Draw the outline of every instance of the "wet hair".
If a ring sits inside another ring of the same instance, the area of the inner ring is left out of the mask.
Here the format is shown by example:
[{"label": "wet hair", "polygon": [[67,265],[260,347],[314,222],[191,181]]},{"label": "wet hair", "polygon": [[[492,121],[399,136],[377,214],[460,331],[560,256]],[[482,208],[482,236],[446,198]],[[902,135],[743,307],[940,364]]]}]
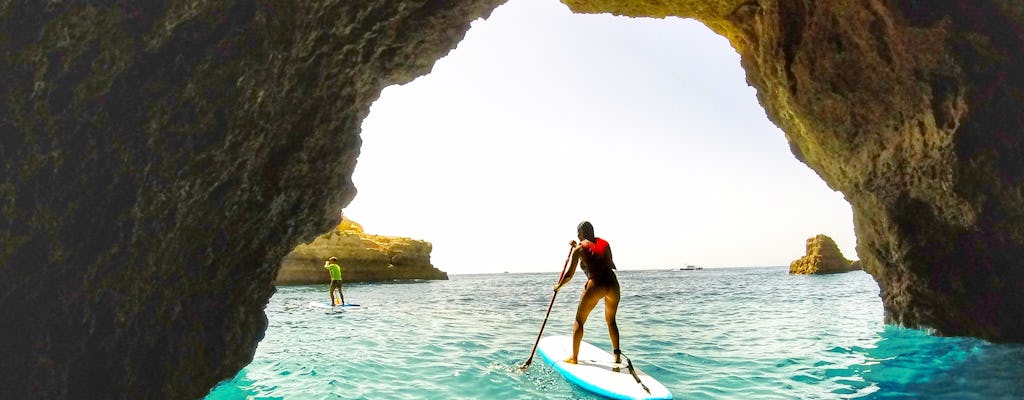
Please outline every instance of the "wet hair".
[{"label": "wet hair", "polygon": [[582,221],[577,227],[577,232],[581,234],[584,239],[592,241],[596,239],[595,238],[594,229],[592,225],[589,221]]}]

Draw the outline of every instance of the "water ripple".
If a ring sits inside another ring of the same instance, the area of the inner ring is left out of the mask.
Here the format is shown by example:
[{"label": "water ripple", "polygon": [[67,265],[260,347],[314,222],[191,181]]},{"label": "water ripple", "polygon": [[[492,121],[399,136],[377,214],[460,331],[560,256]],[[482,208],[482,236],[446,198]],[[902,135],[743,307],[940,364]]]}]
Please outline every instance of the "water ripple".
[{"label": "water ripple", "polygon": [[[920,331],[883,326],[878,289],[871,277],[861,272],[826,276],[788,276],[784,267],[730,270],[619,272],[624,294],[618,315],[623,349],[642,370],[662,381],[680,399],[754,398],[759,399],[1007,399],[1024,397],[1024,347],[992,344],[974,339],[932,337]],[[568,383],[536,356],[529,370],[519,369],[529,356],[548,305],[557,271],[551,274],[516,274],[453,276],[450,281],[425,281],[409,284],[347,284],[345,297],[363,307],[338,311],[308,308],[308,301],[326,296],[326,285],[280,288],[266,309],[270,324],[251,364],[214,390],[208,399],[273,398],[362,399],[596,399]],[[557,297],[545,333],[569,334],[582,282],[576,279]],[[586,325],[586,340],[606,350],[610,347],[600,306]]]}]

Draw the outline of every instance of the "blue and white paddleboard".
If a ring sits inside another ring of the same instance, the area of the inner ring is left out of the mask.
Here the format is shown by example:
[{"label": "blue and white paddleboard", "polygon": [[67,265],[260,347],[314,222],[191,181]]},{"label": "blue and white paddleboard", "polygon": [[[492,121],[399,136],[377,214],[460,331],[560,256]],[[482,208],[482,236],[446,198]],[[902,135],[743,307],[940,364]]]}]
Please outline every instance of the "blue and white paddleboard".
[{"label": "blue and white paddleboard", "polygon": [[613,399],[672,399],[672,394],[664,385],[634,366],[634,370],[640,380],[651,392],[646,392],[629,371],[623,357],[623,363],[615,364],[613,355],[586,342],[581,342],[577,364],[571,364],[564,361],[572,355],[572,337],[564,335],[543,337],[539,342],[537,351],[545,361],[570,382],[590,392]]},{"label": "blue and white paddleboard", "polygon": [[349,303],[341,304],[335,306],[331,306],[330,301],[311,301],[309,304],[310,307],[318,308],[333,309],[338,309],[354,307],[359,307],[359,304],[353,304]]}]

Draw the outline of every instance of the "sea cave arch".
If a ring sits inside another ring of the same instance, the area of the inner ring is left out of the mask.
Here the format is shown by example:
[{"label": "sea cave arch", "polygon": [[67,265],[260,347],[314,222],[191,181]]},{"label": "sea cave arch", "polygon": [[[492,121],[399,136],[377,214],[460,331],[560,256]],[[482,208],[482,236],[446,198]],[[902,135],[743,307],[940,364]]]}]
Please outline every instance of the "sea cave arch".
[{"label": "sea cave arch", "polygon": [[[263,312],[280,259],[296,245],[332,228],[355,191],[350,179],[360,147],[359,125],[383,87],[423,75],[462,38],[472,20],[486,15],[504,0],[332,2],[270,2],[238,0],[221,2],[25,2],[0,5],[0,160],[0,325],[4,397],[195,398],[248,363],[267,323]],[[1024,341],[1024,287],[1020,257],[1024,252],[1024,162],[1019,108],[1024,100],[1024,10],[1012,0],[915,2],[911,1],[693,0],[667,2],[563,0],[574,12],[697,19],[730,40],[770,119],[784,131],[794,154],[849,200],[854,212],[858,257],[879,284],[888,322],[999,341]]]}]

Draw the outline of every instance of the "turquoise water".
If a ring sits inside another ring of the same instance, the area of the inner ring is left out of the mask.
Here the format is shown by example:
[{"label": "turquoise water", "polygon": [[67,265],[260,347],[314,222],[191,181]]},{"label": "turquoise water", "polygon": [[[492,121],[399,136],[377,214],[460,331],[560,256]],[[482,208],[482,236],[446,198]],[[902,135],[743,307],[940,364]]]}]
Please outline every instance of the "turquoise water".
[{"label": "turquoise water", "polygon": [[[878,288],[870,276],[862,272],[823,276],[789,276],[785,267],[681,271],[619,271],[623,294],[618,315],[623,350],[639,367],[666,385],[678,399],[1007,399],[1024,397],[1024,346],[991,344],[977,339],[932,337],[921,331],[883,325]],[[525,374],[517,368],[528,358],[551,298],[551,288],[559,273],[545,274],[454,275],[449,281],[346,285],[346,300],[363,306],[339,311],[310,308],[310,300],[327,300],[327,285],[281,287],[266,308],[270,324],[251,364],[212,391],[206,399],[590,399],[595,397],[569,385],[537,356]],[[583,279],[576,279],[558,295],[544,334],[569,334]],[[609,351],[610,347],[600,305],[588,320],[585,340]]]}]

